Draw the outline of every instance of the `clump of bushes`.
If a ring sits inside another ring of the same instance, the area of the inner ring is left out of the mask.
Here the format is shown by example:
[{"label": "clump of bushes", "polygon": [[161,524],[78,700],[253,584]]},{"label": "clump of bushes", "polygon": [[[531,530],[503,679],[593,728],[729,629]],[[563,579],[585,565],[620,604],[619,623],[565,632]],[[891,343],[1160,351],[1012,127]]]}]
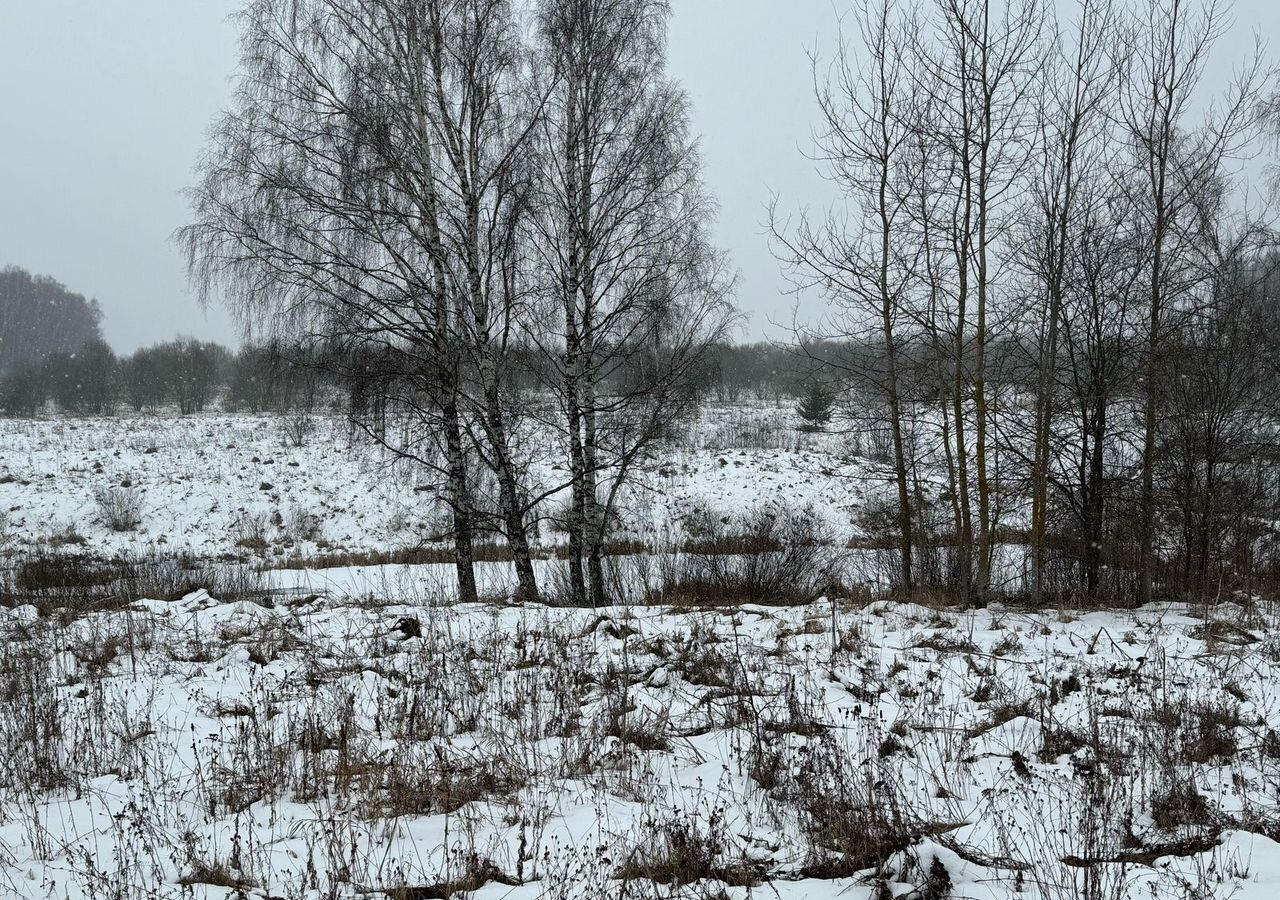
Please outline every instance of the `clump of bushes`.
[{"label": "clump of bushes", "polygon": [[786,505],[762,506],[741,515],[720,521],[709,515],[699,522],[695,536],[675,555],[658,595],[650,600],[708,605],[731,605],[739,603],[798,604],[810,602],[826,591],[839,590],[838,560],[828,528],[812,506],[797,509]]},{"label": "clump of bushes", "polygon": [[121,486],[112,486],[96,489],[94,496],[102,523],[115,532],[129,532],[137,529],[142,523],[142,496],[136,488]]}]

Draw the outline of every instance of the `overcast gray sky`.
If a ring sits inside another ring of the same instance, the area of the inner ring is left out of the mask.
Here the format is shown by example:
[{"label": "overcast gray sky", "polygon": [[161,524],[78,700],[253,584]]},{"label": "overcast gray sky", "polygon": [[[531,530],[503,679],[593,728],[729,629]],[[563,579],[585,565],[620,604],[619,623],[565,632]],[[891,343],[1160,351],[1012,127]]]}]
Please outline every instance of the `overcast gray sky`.
[{"label": "overcast gray sky", "polygon": [[[188,185],[206,126],[228,99],[236,57],[236,34],[227,19],[238,0],[6,0],[0,27],[0,220],[0,265],[13,264],[54,277],[103,303],[107,339],[121,352],[183,332],[235,344],[238,333],[222,310],[200,311],[187,287],[180,256],[169,237],[188,217],[181,190]],[[771,189],[789,206],[824,203],[825,186],[804,156],[814,115],[806,49],[829,39],[845,0],[673,0],[671,67],[691,95],[703,144],[708,184],[720,200],[719,236],[740,272],[739,303],[750,317],[746,336],[765,334],[770,318],[787,320],[791,303],[760,228]],[[1224,73],[1253,30],[1280,38],[1280,0],[1242,0],[1235,6],[1236,28],[1219,49],[1219,67]]]}]

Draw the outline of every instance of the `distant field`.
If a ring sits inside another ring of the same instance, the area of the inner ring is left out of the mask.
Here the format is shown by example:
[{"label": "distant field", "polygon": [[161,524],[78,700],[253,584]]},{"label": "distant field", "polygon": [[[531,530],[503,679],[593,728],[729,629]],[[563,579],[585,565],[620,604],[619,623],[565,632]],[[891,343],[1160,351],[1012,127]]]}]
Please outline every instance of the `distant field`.
[{"label": "distant field", "polygon": [[[440,489],[426,470],[396,461],[366,438],[352,434],[343,417],[320,417],[303,447],[289,446],[276,419],[267,416],[212,414],[0,421],[0,504],[10,541],[23,548],[70,538],[85,552],[107,554],[157,545],[202,556],[253,556],[269,562],[302,556],[399,550],[433,542],[447,526],[448,518],[436,500]],[[852,518],[866,499],[884,488],[888,471],[864,457],[823,452],[852,444],[852,437],[836,434],[798,434],[791,407],[741,405],[706,409],[699,421],[643,463],[617,530],[619,537],[656,545],[680,534],[681,520],[697,507],[724,518],[764,504],[812,505],[840,542],[856,533]],[[539,489],[553,488],[563,476],[556,447],[544,441],[545,456],[529,461]],[[113,530],[100,498],[115,494],[134,502],[137,523],[126,530]],[[538,540],[546,552],[564,542],[551,520],[568,491],[546,500]]]}]

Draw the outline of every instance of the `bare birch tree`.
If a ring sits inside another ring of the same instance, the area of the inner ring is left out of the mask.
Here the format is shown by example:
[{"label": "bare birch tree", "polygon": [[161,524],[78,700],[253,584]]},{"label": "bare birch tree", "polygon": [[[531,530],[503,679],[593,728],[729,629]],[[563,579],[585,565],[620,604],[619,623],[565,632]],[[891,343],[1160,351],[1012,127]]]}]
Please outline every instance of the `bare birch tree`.
[{"label": "bare birch tree", "polygon": [[639,456],[694,397],[690,381],[706,350],[722,338],[731,319],[723,257],[711,246],[707,230],[713,207],[701,184],[699,153],[690,134],[687,97],[666,75],[666,25],[670,10],[665,0],[543,0],[538,15],[538,64],[548,98],[539,128],[537,212],[532,240],[544,278],[545,314],[529,334],[552,364],[553,384],[562,406],[572,493],[568,518],[570,603],[606,603],[603,552],[615,503]]},{"label": "bare birch tree", "polygon": [[433,106],[420,112],[425,128],[431,129],[442,152],[439,166],[441,239],[447,293],[459,299],[456,329],[474,384],[464,383],[463,395],[472,406],[484,439],[476,443],[496,476],[503,531],[512,554],[517,580],[517,600],[537,601],[539,593],[532,562],[523,476],[511,440],[514,413],[508,370],[514,364],[513,339],[528,299],[530,271],[520,237],[523,217],[527,215],[531,186],[521,158],[527,151],[540,108],[525,92],[524,49],[513,10],[507,0],[428,0],[405,4],[410,47],[421,47],[420,68]]},{"label": "bare birch tree", "polygon": [[[408,443],[385,442],[393,451],[437,469],[445,480],[460,595],[466,601],[477,597],[472,552],[477,521],[469,492],[468,405],[478,406],[485,430],[494,427],[487,403],[468,404],[468,372],[478,368],[482,394],[493,382],[488,341],[499,279],[502,233],[513,199],[508,173],[526,129],[507,121],[512,108],[504,98],[518,60],[508,6],[497,0],[252,0],[241,14],[241,72],[231,109],[216,123],[192,198],[195,221],[180,233],[193,277],[205,295],[222,288],[247,329],[394,354],[399,375],[412,387],[402,397],[423,431]],[[507,523],[515,551],[522,532]],[[443,465],[421,447],[438,447]]]}]

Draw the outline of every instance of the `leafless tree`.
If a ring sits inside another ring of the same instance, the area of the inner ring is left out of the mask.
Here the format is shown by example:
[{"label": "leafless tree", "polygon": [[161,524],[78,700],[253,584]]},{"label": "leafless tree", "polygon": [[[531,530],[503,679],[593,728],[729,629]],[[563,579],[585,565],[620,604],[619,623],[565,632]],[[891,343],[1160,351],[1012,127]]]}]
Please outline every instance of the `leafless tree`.
[{"label": "leafless tree", "polygon": [[1139,602],[1149,602],[1153,597],[1157,528],[1155,482],[1158,429],[1161,415],[1160,378],[1166,335],[1194,307],[1205,277],[1197,201],[1215,192],[1228,176],[1230,163],[1247,153],[1260,122],[1260,92],[1267,74],[1258,51],[1242,65],[1224,99],[1198,124],[1191,121],[1203,80],[1208,54],[1226,26],[1225,12],[1217,1],[1148,0],[1135,10],[1119,52],[1122,64],[1116,116],[1131,157],[1130,175],[1120,181],[1134,191],[1142,238],[1147,250],[1145,288],[1148,300],[1144,355],[1142,434],[1139,501]]},{"label": "leafless tree", "polygon": [[[1134,301],[1144,258],[1126,193],[1115,189],[1105,174],[1080,181],[1074,204],[1073,235],[1066,248],[1060,309],[1059,358],[1053,366],[1054,383],[1046,388],[1051,397],[1061,395],[1061,407],[1050,429],[1044,476],[1050,489],[1041,508],[1047,534],[1053,528],[1060,551],[1079,560],[1084,597],[1096,603],[1101,597],[1104,564],[1123,561],[1116,545],[1124,546],[1113,523],[1126,442],[1116,412],[1137,376],[1139,304]],[[1042,558],[1039,575],[1043,593],[1048,559]]]},{"label": "leafless tree", "polygon": [[101,338],[102,311],[97,301],[72,292],[51,277],[32,274],[20,268],[8,266],[0,269],[0,374],[22,362],[40,359],[50,354],[76,352],[82,347]]},{"label": "leafless tree", "polygon": [[475,407],[474,418],[482,427],[484,440],[476,444],[496,475],[503,529],[515,563],[519,600],[539,599],[527,529],[528,513],[517,456],[511,443],[514,411],[506,372],[513,363],[512,339],[528,293],[529,269],[518,238],[532,188],[523,162],[540,108],[525,92],[523,40],[507,0],[430,0],[408,15],[410,46],[421,45],[421,71],[435,109],[420,112],[424,129],[432,129],[443,156],[438,167],[440,240],[446,292],[459,298],[455,328],[475,383],[473,389],[465,380],[463,395]]},{"label": "leafless tree", "polygon": [[701,185],[699,153],[690,134],[687,97],[666,75],[666,25],[670,10],[665,0],[543,0],[538,9],[537,66],[546,100],[538,131],[532,246],[542,275],[543,314],[528,333],[550,364],[551,382],[562,408],[570,475],[571,498],[568,518],[570,603],[606,603],[603,551],[615,502],[641,454],[694,397],[690,382],[707,349],[722,338],[731,319],[723,257],[710,244],[707,228],[713,205]]},{"label": "leafless tree", "polygon": [[[1001,5],[987,0],[936,0],[935,37],[915,42],[913,89],[921,115],[915,126],[921,137],[925,196],[933,199],[920,204],[920,212],[930,217],[928,243],[938,242],[952,258],[949,265],[955,284],[930,284],[929,319],[936,325],[948,322],[951,336],[953,376],[949,430],[953,445],[947,449],[956,473],[960,525],[958,537],[959,589],[967,597],[971,585],[985,593],[993,557],[995,534],[989,461],[987,360],[1004,251],[1002,243],[1027,176],[1036,137],[1035,94],[1043,59],[1044,8],[1038,0],[1016,0]],[[973,427],[973,464],[977,485],[978,521],[977,578],[969,569],[973,526],[969,481],[969,421]],[[945,302],[937,304],[939,290]]]},{"label": "leafless tree", "polygon": [[[908,437],[905,432],[899,345],[912,330],[903,313],[907,296],[919,274],[918,235],[909,228],[913,170],[907,161],[913,137],[912,82],[906,67],[909,30],[899,19],[893,0],[867,0],[856,7],[855,20],[859,45],[856,57],[842,33],[837,52],[824,76],[815,56],[813,62],[820,123],[816,137],[817,157],[826,167],[847,208],[832,211],[820,222],[803,215],[795,225],[779,217],[775,203],[770,212],[771,233],[800,290],[816,286],[826,294],[832,305],[821,339],[870,340],[880,347],[883,366],[872,367],[829,358],[823,362],[856,379],[872,383],[885,400],[892,439],[900,561],[900,590],[906,599],[913,595],[915,545]],[[801,347],[808,347],[807,335],[801,334]]]},{"label": "leafless tree", "polygon": [[[1158,418],[1155,467],[1157,504],[1164,507],[1161,524],[1173,531],[1178,551],[1175,570],[1182,594],[1203,601],[1209,600],[1238,561],[1247,569],[1252,553],[1249,522],[1264,515],[1261,480],[1255,477],[1257,458],[1272,436],[1269,426],[1277,411],[1271,392],[1266,390],[1269,347],[1259,337],[1267,332],[1267,285],[1275,264],[1265,251],[1276,242],[1273,229],[1245,208],[1232,208],[1222,193],[1227,184],[1216,180],[1195,200],[1202,285],[1193,309],[1170,325],[1168,358],[1177,358],[1177,364],[1161,366],[1160,398],[1169,409]],[[1232,561],[1226,545],[1234,536],[1237,544]],[[1210,583],[1215,568],[1219,585]]]},{"label": "leafless tree", "polygon": [[1038,115],[1040,132],[1039,173],[1031,188],[1031,221],[1024,256],[1042,303],[1033,307],[1038,313],[1035,331],[1038,352],[1032,447],[1030,548],[1032,568],[1031,593],[1037,602],[1042,598],[1047,546],[1049,472],[1052,460],[1055,401],[1064,300],[1068,287],[1071,248],[1079,241],[1086,219],[1081,214],[1081,182],[1101,175],[1097,168],[1106,160],[1098,145],[1107,138],[1106,103],[1114,97],[1114,43],[1117,38],[1117,19],[1108,0],[1082,0],[1076,32],[1067,44],[1061,35],[1055,36],[1054,51],[1045,58],[1043,106]]},{"label": "leafless tree", "polygon": [[[508,296],[500,283],[504,230],[516,193],[508,176],[525,132],[506,97],[519,60],[509,6],[498,0],[252,0],[241,14],[241,72],[231,110],[216,124],[192,199],[196,220],[180,233],[194,279],[205,295],[221,287],[248,329],[391,353],[411,389],[403,394],[407,409],[429,436],[421,442],[387,444],[396,452],[434,467],[445,479],[461,598],[476,599],[472,548],[476,524],[468,489],[467,420],[475,413],[502,453],[490,402],[494,380],[492,330]],[[508,521],[514,551],[524,531]],[[436,444],[444,463],[421,448]],[[532,570],[521,567],[522,591]]]}]

